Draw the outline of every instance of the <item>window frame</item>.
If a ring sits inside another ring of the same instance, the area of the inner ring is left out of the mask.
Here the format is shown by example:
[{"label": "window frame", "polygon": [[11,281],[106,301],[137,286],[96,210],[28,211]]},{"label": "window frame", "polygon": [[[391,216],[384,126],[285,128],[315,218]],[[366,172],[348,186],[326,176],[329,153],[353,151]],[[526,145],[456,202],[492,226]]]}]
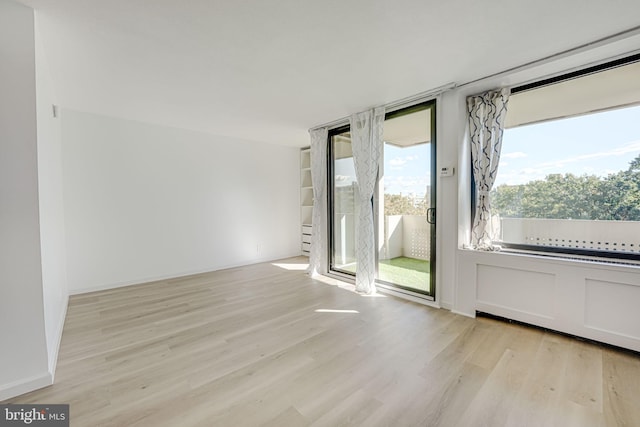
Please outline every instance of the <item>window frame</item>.
[{"label": "window frame", "polygon": [[[385,113],[384,121],[419,111],[430,110],[431,146],[430,170],[432,171],[433,184],[431,190],[430,205],[434,210],[434,221],[430,226],[431,238],[429,243],[430,247],[430,263],[429,292],[424,292],[382,280],[378,276],[378,254],[376,250],[375,261],[375,280],[376,284],[391,290],[430,301],[435,301],[436,297],[437,245],[437,189],[438,185],[437,162],[437,128],[438,98],[429,98],[412,104],[391,109]],[[350,131],[350,124],[346,123],[329,129],[327,137],[327,214],[327,256],[328,264],[327,268],[328,274],[352,281],[355,280],[356,273],[334,267],[334,220],[333,215],[335,204],[334,190],[335,186],[334,159],[334,150],[333,137],[340,134]],[[379,192],[379,175],[371,202],[374,212],[378,211],[378,206],[380,202],[376,196]],[[379,237],[378,227],[374,225],[374,238],[377,245]],[[374,213],[374,220],[378,219]]]},{"label": "window frame", "polygon": [[351,272],[344,270],[334,268],[334,220],[332,216],[335,207],[334,192],[335,179],[334,172],[334,150],[333,137],[346,132],[350,132],[350,123],[345,124],[328,130],[327,143],[327,216],[328,223],[327,230],[328,235],[327,238],[328,245],[327,249],[328,253],[328,272],[352,279],[355,279],[355,272]]},{"label": "window frame", "polygon": [[[640,253],[625,252],[600,250],[524,244],[494,241],[494,243],[504,249],[535,255],[548,256],[557,258],[568,257],[574,259],[611,262],[618,260],[622,263],[626,261],[640,261]],[[640,53],[575,71],[517,86],[511,89],[511,95],[583,77],[600,72],[627,65],[640,61]],[[476,210],[476,182],[471,172],[471,217],[470,230],[472,229]]]},{"label": "window frame", "polygon": [[[378,284],[398,292],[421,297],[435,302],[436,294],[436,272],[437,266],[436,262],[437,254],[437,230],[436,226],[437,220],[437,150],[437,99],[433,98],[416,103],[409,106],[399,108],[386,112],[384,120],[387,120],[425,110],[431,110],[430,115],[430,168],[433,180],[429,202],[432,209],[434,209],[434,222],[430,224],[430,243],[430,260],[429,258],[430,268],[429,287],[430,291],[422,291],[385,281],[379,278],[379,266],[378,251],[376,251],[375,263],[376,267],[376,281]],[[378,177],[374,194],[380,194],[379,181],[380,177]],[[375,212],[378,212],[379,198],[374,197],[375,208]],[[376,243],[378,241],[378,228],[376,225],[375,232]]]}]

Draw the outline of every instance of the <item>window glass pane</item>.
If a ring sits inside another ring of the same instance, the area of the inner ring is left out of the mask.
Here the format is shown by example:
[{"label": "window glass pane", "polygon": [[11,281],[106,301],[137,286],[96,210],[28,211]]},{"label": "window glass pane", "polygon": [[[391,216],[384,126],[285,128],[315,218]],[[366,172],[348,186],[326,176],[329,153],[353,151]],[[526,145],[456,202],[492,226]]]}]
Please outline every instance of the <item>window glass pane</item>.
[{"label": "window glass pane", "polygon": [[[511,128],[505,130],[498,174],[491,195],[491,200],[495,238],[498,242],[565,249],[569,251],[599,251],[640,254],[640,105],[636,105],[608,106],[603,111],[586,112],[566,118],[549,120]],[[526,104],[526,98],[535,99],[527,92],[511,96],[518,110],[540,110],[545,105]],[[542,89],[548,92],[554,88],[566,98],[572,98],[572,90],[560,83]],[[597,107],[597,99],[590,99],[588,108]],[[625,72],[624,67],[602,73]],[[579,103],[571,102],[574,115]],[[603,87],[598,87],[593,93],[603,92]],[[583,89],[579,94],[582,100],[585,95]],[[607,104],[611,103],[612,96],[607,97]]]},{"label": "window glass pane", "polygon": [[431,126],[434,110],[425,105],[422,109],[386,119],[384,126],[384,139],[382,163],[380,171],[378,202],[378,280],[391,285],[415,292],[427,294],[431,293],[431,250],[432,226],[427,220],[428,209],[432,207],[432,158],[433,146]]},{"label": "window glass pane", "polygon": [[352,151],[350,133],[347,131],[331,137],[332,168],[333,174],[332,200],[333,204],[331,262],[331,269],[348,273],[355,273],[356,269],[355,246],[355,219],[357,214],[355,201],[356,177]]}]

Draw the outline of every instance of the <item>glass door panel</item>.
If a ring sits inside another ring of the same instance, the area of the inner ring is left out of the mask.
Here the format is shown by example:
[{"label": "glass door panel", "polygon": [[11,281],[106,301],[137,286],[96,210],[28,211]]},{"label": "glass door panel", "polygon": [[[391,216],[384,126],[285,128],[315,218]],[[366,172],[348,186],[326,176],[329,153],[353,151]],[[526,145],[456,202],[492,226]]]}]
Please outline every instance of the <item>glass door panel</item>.
[{"label": "glass door panel", "polygon": [[384,143],[377,197],[378,237],[378,281],[394,287],[431,296],[434,296],[435,224],[435,171],[435,107],[432,102],[389,114],[384,124]]},{"label": "glass door panel", "polygon": [[330,161],[330,208],[329,212],[332,217],[330,223],[330,270],[350,274],[355,274],[356,270],[355,243],[355,220],[357,215],[356,206],[354,200],[357,183],[353,158],[350,133],[348,129],[330,133],[330,145],[329,149]]}]

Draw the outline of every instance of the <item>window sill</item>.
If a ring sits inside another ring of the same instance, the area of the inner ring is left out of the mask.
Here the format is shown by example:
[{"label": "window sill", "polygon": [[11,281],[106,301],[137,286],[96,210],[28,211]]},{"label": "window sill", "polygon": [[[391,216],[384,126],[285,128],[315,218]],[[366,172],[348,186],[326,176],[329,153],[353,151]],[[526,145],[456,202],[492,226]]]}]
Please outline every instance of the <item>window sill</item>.
[{"label": "window sill", "polygon": [[553,247],[516,244],[503,243],[499,245],[502,251],[530,254],[555,258],[608,264],[623,265],[640,265],[640,254],[625,252],[615,252]]},{"label": "window sill", "polygon": [[640,272],[640,261],[609,258],[592,257],[562,253],[556,253],[508,248],[503,247],[501,250],[493,251],[485,251],[468,248],[459,248],[459,253],[466,254],[476,254],[483,257],[512,257],[520,259],[529,259],[534,261],[569,266],[592,268],[620,271],[631,271],[635,273]]}]

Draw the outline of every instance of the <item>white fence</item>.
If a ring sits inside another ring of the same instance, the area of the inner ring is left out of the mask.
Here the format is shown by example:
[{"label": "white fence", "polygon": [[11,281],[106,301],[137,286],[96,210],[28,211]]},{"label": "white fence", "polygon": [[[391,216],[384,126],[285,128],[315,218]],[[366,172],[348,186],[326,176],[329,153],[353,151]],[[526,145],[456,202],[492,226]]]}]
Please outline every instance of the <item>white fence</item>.
[{"label": "white fence", "polygon": [[394,215],[392,216],[385,216],[383,245],[380,249],[379,254],[379,259],[391,259],[401,256],[423,260],[430,260],[430,225],[427,221],[427,217],[423,215]]},{"label": "white fence", "polygon": [[640,221],[604,221],[582,220],[535,219],[503,218],[498,221],[499,226],[498,235],[500,241],[510,243],[593,250],[615,251],[636,253],[640,253]]}]

